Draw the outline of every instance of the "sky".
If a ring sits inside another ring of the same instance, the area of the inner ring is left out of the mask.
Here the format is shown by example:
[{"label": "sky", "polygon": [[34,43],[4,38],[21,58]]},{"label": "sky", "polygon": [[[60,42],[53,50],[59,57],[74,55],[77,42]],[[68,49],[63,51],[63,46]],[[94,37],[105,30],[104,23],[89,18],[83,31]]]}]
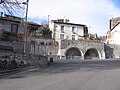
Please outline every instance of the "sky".
[{"label": "sky", "polygon": [[49,20],[58,19],[62,19],[62,18],[66,19],[66,18],[70,20],[71,23],[83,24],[87,26],[88,26],[89,32],[92,33],[96,33],[100,36],[106,35],[106,34],[109,29],[109,21],[111,18],[115,18],[120,16],[120,0],[29,0],[28,16],[28,20],[34,21],[41,24],[42,23],[47,23],[48,21],[48,14],[49,16]]}]

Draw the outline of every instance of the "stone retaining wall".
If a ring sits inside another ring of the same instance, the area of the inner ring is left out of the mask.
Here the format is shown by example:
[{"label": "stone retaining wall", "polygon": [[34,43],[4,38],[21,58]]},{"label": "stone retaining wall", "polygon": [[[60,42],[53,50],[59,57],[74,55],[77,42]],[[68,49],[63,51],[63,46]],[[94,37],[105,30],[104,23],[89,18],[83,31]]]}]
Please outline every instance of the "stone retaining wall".
[{"label": "stone retaining wall", "polygon": [[105,44],[105,51],[106,59],[116,58],[120,58],[120,45],[113,45]]},{"label": "stone retaining wall", "polygon": [[100,60],[101,59],[105,59],[105,54],[104,47],[104,43],[88,42],[79,41],[75,41],[65,40],[67,41],[64,40],[62,41],[61,42],[61,52],[62,56],[65,56],[66,51],[69,49],[73,47],[77,48],[81,51],[82,57],[83,60],[85,56],[85,53],[90,49],[96,49],[99,55]]},{"label": "stone retaining wall", "polygon": [[[32,67],[46,67],[48,64],[47,57],[45,56],[37,55],[23,54],[16,54],[10,51],[11,52],[6,51],[8,52],[2,51],[0,51],[0,70],[4,69],[3,70],[11,69],[10,66],[11,62],[15,60],[17,64],[17,67],[15,68],[19,68]],[[3,61],[7,61],[7,64],[4,65],[7,67],[3,68],[2,67],[2,62],[5,62]],[[14,67],[13,69],[15,69]]]},{"label": "stone retaining wall", "polygon": [[[39,53],[38,50],[34,52],[31,52],[31,44],[29,43],[25,43],[25,47],[26,47],[25,51],[27,52],[23,53],[23,47],[24,43],[22,42],[4,42],[0,41],[0,48],[1,46],[0,51],[0,68],[2,67],[2,63],[5,61],[7,61],[7,65],[6,69],[7,69],[9,65],[10,68],[10,64],[14,59],[17,63],[18,68],[19,66],[20,68],[22,63],[23,64],[22,66],[25,67],[31,67],[29,66],[40,67],[46,67],[48,64],[47,55],[45,54],[44,56],[45,51],[44,53],[42,49],[43,48],[39,49]],[[34,45],[37,46],[39,45]]]},{"label": "stone retaining wall", "polygon": [[87,50],[91,49],[89,48],[94,48],[95,49],[99,52],[99,56],[101,56],[101,59],[109,59],[116,58],[120,58],[120,45],[112,45],[101,43],[90,42],[74,41],[65,40],[61,41],[61,55],[64,56],[65,56],[66,51],[70,48],[74,47],[78,48],[82,53],[84,58],[84,56]]}]

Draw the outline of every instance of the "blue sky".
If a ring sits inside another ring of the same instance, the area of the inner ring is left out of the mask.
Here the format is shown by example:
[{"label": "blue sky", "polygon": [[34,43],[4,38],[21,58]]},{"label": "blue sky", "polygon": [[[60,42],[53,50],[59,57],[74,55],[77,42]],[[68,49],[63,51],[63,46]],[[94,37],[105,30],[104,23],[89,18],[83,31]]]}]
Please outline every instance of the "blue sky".
[{"label": "blue sky", "polygon": [[28,14],[29,20],[34,21],[40,23],[42,23],[47,22],[48,18],[47,18],[49,14],[50,16],[50,20],[55,19],[61,18],[65,18],[69,19],[71,23],[75,23],[84,24],[88,26],[91,33],[98,33],[98,35],[106,35],[106,34],[109,29],[109,21],[113,16],[114,18],[120,16],[120,4],[119,0],[30,0],[29,5],[29,10]]},{"label": "blue sky", "polygon": [[120,8],[120,0],[113,0],[113,1],[115,4],[115,6]]}]

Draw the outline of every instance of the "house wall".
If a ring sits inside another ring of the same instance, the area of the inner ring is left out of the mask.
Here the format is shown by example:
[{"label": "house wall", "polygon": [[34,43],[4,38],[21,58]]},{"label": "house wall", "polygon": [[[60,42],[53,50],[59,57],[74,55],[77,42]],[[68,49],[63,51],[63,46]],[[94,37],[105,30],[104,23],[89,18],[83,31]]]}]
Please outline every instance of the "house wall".
[{"label": "house wall", "polygon": [[78,28],[78,32],[80,36],[84,36],[84,28],[79,26]]},{"label": "house wall", "polygon": [[[64,24],[57,24],[53,22],[52,21],[49,25],[51,31],[52,29],[53,34],[52,37],[54,38],[55,36],[55,40],[60,40],[60,34],[64,34],[64,39],[72,40],[72,35],[75,35],[75,40],[79,40],[77,39],[82,38],[84,37],[78,37],[80,36],[84,36],[84,30],[83,26],[74,25]],[[76,27],[76,29],[75,33],[72,32],[72,27]],[[64,26],[64,30],[62,33],[61,29],[61,26]]]},{"label": "house wall", "polygon": [[112,29],[119,21],[120,23],[120,17],[116,17],[118,18],[112,18],[110,21],[110,29]]},{"label": "house wall", "polygon": [[116,26],[110,33],[109,44],[116,44],[120,45],[120,39],[119,41],[120,33],[120,24]]},{"label": "house wall", "polygon": [[11,32],[12,24],[14,24],[18,25],[18,33],[19,33],[23,34],[24,28],[25,27],[20,26],[20,23],[14,22],[12,22],[8,20],[9,21],[4,20],[0,20],[0,27],[1,25],[5,32],[6,31]]},{"label": "house wall", "polygon": [[55,25],[53,22],[50,22],[49,25],[49,27],[52,32],[52,37],[54,37],[54,31],[55,27],[54,29]]}]

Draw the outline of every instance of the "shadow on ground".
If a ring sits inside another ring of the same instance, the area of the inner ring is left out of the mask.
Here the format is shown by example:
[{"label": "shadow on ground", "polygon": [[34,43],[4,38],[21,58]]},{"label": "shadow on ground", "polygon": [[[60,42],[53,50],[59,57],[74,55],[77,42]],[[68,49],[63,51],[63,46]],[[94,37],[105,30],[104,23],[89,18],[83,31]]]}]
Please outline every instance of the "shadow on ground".
[{"label": "shadow on ground", "polygon": [[61,60],[63,61],[53,61],[55,62],[48,67],[49,68],[38,70],[40,69],[36,70],[30,72],[41,74],[48,74],[48,75],[60,73],[66,73],[75,72],[77,70],[81,70],[81,72],[86,71],[96,71],[105,70],[120,69],[120,60],[105,60],[107,61],[103,60],[88,61],[73,60],[75,61],[69,60],[71,61],[65,61]]},{"label": "shadow on ground", "polygon": [[63,61],[59,60],[58,61],[54,61],[49,67],[45,68],[38,68],[31,70],[25,72],[20,74],[18,72],[18,75],[14,76],[7,77],[7,79],[14,79],[27,77],[33,75],[31,76],[36,75],[44,75],[42,76],[46,75],[50,75],[62,73],[67,73],[74,72],[78,70],[82,73],[82,72],[91,71],[97,72],[103,70],[107,70],[120,69],[120,60],[99,60],[91,61],[87,61],[73,60],[75,61],[71,60],[67,61],[61,60]]}]

